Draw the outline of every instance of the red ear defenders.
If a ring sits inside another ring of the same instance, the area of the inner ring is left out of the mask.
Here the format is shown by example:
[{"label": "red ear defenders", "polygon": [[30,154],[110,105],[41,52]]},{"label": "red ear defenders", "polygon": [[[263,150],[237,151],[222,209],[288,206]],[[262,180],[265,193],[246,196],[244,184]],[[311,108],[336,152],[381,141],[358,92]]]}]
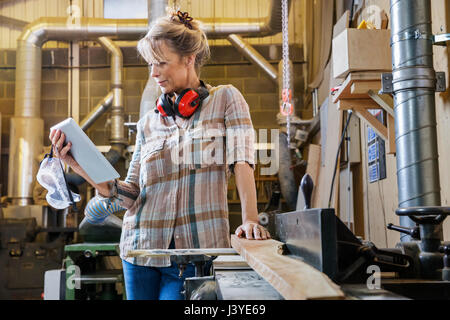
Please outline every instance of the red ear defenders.
[{"label": "red ear defenders", "polygon": [[208,97],[209,93],[204,83],[200,79],[201,86],[196,90],[189,88],[182,91],[177,98],[175,102],[173,102],[169,94],[162,94],[158,99],[156,103],[156,107],[155,112],[160,113],[163,117],[172,116],[176,115],[185,118],[189,118],[199,107],[204,99]]}]

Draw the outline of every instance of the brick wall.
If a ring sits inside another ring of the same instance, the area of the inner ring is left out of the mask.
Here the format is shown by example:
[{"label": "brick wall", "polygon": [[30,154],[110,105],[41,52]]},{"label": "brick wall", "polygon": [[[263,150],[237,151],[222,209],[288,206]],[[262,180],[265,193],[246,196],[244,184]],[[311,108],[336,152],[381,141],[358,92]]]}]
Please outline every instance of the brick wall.
[{"label": "brick wall", "polygon": [[[278,90],[276,85],[260,70],[249,62],[231,46],[211,47],[211,60],[202,69],[201,78],[211,85],[231,84],[241,91],[250,107],[252,118],[255,128],[277,128],[276,117],[278,110]],[[47,133],[51,126],[67,117],[68,97],[68,49],[44,49],[42,56],[43,62],[41,96],[41,116],[44,120],[44,128]],[[110,90],[110,57],[101,47],[80,48],[80,119],[84,118],[87,114]],[[0,110],[2,114],[1,137],[2,156],[1,171],[2,195],[6,194],[6,190],[10,121],[14,113],[15,77],[15,50],[2,50],[0,54]],[[127,121],[130,114],[132,121],[138,121],[141,95],[148,78],[148,68],[138,56],[134,47],[122,48],[124,59],[124,107]],[[291,58],[294,62],[294,81],[295,97],[297,101],[297,113],[301,115],[303,87],[302,66],[303,57],[301,47],[291,46]],[[87,132],[96,145],[107,145],[109,138],[109,129],[106,125],[108,113],[102,116]],[[277,69],[279,60],[281,56],[281,46],[271,49],[268,45],[254,46]],[[45,140],[44,145],[50,145],[48,138],[44,133]]]}]

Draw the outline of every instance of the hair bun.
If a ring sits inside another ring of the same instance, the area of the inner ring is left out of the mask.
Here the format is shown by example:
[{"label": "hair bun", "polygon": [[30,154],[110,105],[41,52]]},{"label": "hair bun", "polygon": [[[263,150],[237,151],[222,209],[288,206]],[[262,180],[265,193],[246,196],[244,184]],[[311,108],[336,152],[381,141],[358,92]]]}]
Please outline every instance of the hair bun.
[{"label": "hair bun", "polygon": [[174,20],[176,18],[180,19],[179,20],[179,22],[183,23],[185,26],[191,30],[194,28],[190,22],[194,19],[191,17],[190,17],[188,12],[182,12],[178,10],[177,12],[172,14],[172,20]]}]

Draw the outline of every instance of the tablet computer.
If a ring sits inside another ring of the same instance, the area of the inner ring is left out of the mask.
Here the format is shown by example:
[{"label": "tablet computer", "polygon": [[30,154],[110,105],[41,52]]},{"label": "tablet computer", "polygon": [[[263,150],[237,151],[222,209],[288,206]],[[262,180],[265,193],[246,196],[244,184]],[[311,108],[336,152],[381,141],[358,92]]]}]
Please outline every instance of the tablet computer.
[{"label": "tablet computer", "polygon": [[86,134],[71,117],[50,128],[50,131],[60,129],[66,136],[65,144],[70,141],[72,144],[70,151],[73,157],[88,175],[95,183],[99,183],[112,180],[120,177],[119,173],[114,168],[102,154]]}]

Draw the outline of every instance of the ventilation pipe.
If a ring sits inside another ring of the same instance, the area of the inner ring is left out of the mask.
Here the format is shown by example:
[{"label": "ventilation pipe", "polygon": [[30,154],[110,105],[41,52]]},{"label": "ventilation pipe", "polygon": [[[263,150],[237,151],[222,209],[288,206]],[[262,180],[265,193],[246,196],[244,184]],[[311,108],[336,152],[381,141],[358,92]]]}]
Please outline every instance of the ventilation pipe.
[{"label": "ventilation pipe", "polygon": [[41,71],[42,65],[42,45],[49,40],[69,41],[74,40],[96,40],[102,35],[124,40],[134,40],[142,36],[147,30],[146,20],[112,20],[84,18],[80,18],[80,23],[75,25],[67,24],[67,18],[41,18],[28,25],[18,38],[16,58],[16,77],[15,110],[14,116],[11,120],[9,169],[8,196],[14,205],[27,205],[32,204],[32,191],[34,178],[38,169],[38,156],[42,151],[44,126],[40,114]]},{"label": "ventilation pipe", "polygon": [[[441,206],[437,142],[435,106],[436,76],[433,66],[433,40],[431,24],[431,0],[416,1],[404,0],[391,0],[391,29],[392,37],[391,42],[393,70],[393,89],[395,109],[395,120],[396,136],[398,195],[399,207],[434,206]],[[405,227],[414,228],[415,224],[408,216],[400,216],[400,224]],[[402,236],[402,241],[411,241],[410,236]]]},{"label": "ventilation pipe", "polygon": [[127,143],[127,139],[125,139],[124,130],[124,118],[123,95],[123,56],[120,47],[107,37],[100,37],[98,40],[103,47],[111,54],[111,86],[113,94],[113,98],[111,114],[111,133],[110,140],[111,146],[121,153]]},{"label": "ventilation pipe", "polygon": [[80,122],[80,126],[83,131],[85,131],[90,128],[95,121],[103,114],[108,110],[112,104],[114,96],[113,92],[111,91],[103,98],[102,98],[89,114]]},{"label": "ventilation pipe", "polygon": [[278,84],[278,73],[276,69],[255,49],[240,36],[235,34],[230,34],[227,38],[230,43],[244,56],[250,61],[258,67],[274,82]]},{"label": "ventilation pipe", "polygon": [[[9,169],[8,196],[13,204],[22,205],[32,204],[32,191],[33,183],[38,167],[38,156],[41,152],[43,147],[43,121],[40,116],[40,102],[42,55],[42,45],[49,40],[58,41],[95,41],[100,37],[109,37],[116,40],[135,40],[143,37],[148,30],[148,20],[142,19],[101,19],[80,17],[74,25],[65,18],[53,17],[55,18],[41,18],[27,25],[17,41],[15,109],[14,116],[11,120]],[[271,0],[269,14],[266,18],[252,20],[248,22],[244,19],[235,19],[218,23],[205,21],[204,26],[207,36],[211,39],[224,38],[231,34],[237,34],[247,37],[256,37],[271,36],[281,31],[281,0]],[[163,6],[162,2],[150,1],[150,17],[156,16]],[[146,104],[153,106],[155,99]],[[141,116],[143,112],[141,104]]]}]

